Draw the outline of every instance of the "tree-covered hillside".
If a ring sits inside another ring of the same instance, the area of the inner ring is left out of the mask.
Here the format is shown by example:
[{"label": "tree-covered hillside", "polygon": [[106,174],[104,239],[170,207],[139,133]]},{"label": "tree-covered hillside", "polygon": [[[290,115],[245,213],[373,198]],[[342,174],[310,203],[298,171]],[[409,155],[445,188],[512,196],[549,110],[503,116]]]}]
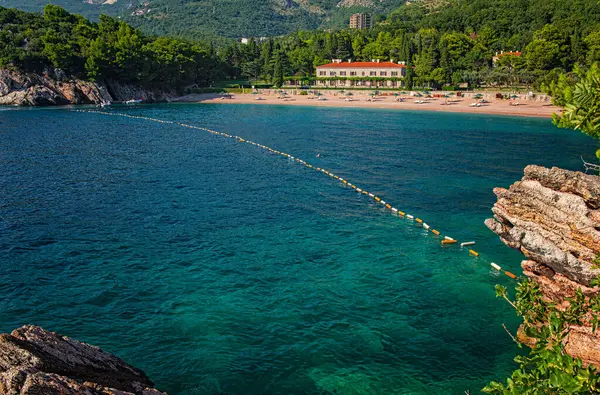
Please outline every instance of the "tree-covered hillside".
[{"label": "tree-covered hillside", "polygon": [[0,8],[0,67],[29,72],[43,72],[48,68],[60,69],[69,75],[90,80],[111,80],[151,88],[179,89],[192,84],[203,85],[224,77],[225,68],[210,45],[167,37],[149,37],[124,22],[102,14],[98,23],[91,22],[79,15],[70,14],[58,6],[47,5],[42,14],[25,12],[13,9]]},{"label": "tree-covered hillside", "polygon": [[[236,73],[252,78],[264,78],[281,83],[281,75],[306,78],[314,77],[314,67],[334,59],[348,60],[392,59],[404,61],[408,64],[406,86],[433,87],[454,86],[465,83],[475,86],[500,86],[532,85],[538,88],[550,85],[561,74],[573,71],[576,66],[586,68],[600,60],[600,3],[596,0],[452,0],[441,2],[422,0],[401,7],[390,14],[386,21],[369,30],[316,31],[295,33],[255,45],[232,45],[219,52],[227,65],[231,65]],[[501,56],[493,63],[494,53],[504,51],[519,51],[518,55]]]},{"label": "tree-covered hillside", "polygon": [[94,20],[102,13],[118,17],[147,33],[172,35],[193,38],[202,38],[216,36],[234,38],[254,36],[277,36],[303,29],[338,28],[347,26],[351,13],[365,11],[379,15],[385,14],[403,4],[404,0],[224,0],[66,0],[0,0],[0,7],[13,7],[32,12],[41,11],[46,4],[50,3],[58,5],[73,13],[77,13]]},{"label": "tree-covered hillside", "polygon": [[99,0],[15,0],[0,0],[0,7],[13,8],[29,12],[41,12],[47,4],[51,4],[59,6],[73,13],[82,15],[89,19],[98,20],[100,14],[104,14],[116,16],[127,3],[131,3],[130,0],[118,2],[111,4],[113,1]]}]

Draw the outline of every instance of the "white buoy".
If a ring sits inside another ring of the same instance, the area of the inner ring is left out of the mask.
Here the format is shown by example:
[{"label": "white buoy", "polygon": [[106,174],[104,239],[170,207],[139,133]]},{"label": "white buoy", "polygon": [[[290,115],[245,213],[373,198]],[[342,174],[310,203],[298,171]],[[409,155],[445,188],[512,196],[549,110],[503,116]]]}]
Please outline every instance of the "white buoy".
[{"label": "white buoy", "polygon": [[426,230],[430,229],[430,226],[428,224],[424,223],[422,224],[424,225],[422,225],[424,229],[428,229]]},{"label": "white buoy", "polygon": [[448,236],[443,237],[447,240],[453,241],[454,239]]},{"label": "white buoy", "polygon": [[413,216],[409,214],[407,214],[407,218],[410,219],[414,219],[414,216]]},{"label": "white buoy", "polygon": [[502,270],[500,269],[502,268],[498,265],[492,262],[491,265],[492,267],[498,271]]},{"label": "white buoy", "polygon": [[471,242],[465,242],[461,243],[461,247],[473,245],[477,244],[473,241]]}]

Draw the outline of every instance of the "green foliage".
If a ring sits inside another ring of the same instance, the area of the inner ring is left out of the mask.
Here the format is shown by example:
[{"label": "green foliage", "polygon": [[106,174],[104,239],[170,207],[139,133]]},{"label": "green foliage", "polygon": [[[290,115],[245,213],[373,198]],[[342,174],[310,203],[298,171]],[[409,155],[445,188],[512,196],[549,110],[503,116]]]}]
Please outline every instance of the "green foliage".
[{"label": "green foliage", "polygon": [[0,66],[22,70],[42,72],[49,67],[62,70],[69,75],[95,80],[105,79],[151,87],[177,89],[190,85],[205,85],[217,78],[224,77],[222,61],[203,44],[172,38],[150,38],[122,21],[103,15],[97,24],[90,22],[80,16],[70,14],[58,6],[47,5],[42,15],[32,14],[0,7]]},{"label": "green foliage", "polygon": [[300,29],[339,28],[348,26],[349,17],[353,12],[387,13],[404,3],[404,0],[375,1],[365,6],[353,7],[338,7],[339,0],[308,0],[301,2],[296,1],[266,0],[257,1],[239,0],[205,0],[201,1],[161,0],[128,1],[120,0],[111,5],[102,0],[1,0],[0,5],[38,12],[47,4],[51,2],[71,11],[95,20],[103,13],[120,18],[150,34],[157,35],[165,35],[198,39],[211,38],[215,36],[233,38],[256,36],[277,36],[289,33]]},{"label": "green foliage", "polygon": [[[27,21],[18,20],[16,30],[10,25],[19,12],[3,10],[0,34],[0,67],[10,66],[26,69],[42,69],[48,66],[61,67],[92,79],[110,78],[152,85],[186,86],[191,84],[204,85],[221,78],[242,78],[267,81],[279,85],[286,84],[284,76],[313,77],[315,67],[335,59],[363,61],[374,59],[404,61],[406,66],[405,87],[440,88],[468,83],[472,87],[524,86],[528,89],[555,86],[561,74],[570,73],[577,67],[587,68],[600,57],[600,4],[595,0],[560,1],[556,0],[448,0],[435,7],[428,1],[418,1],[400,7],[371,30],[297,31],[288,35],[250,40],[246,45],[220,39],[216,46],[172,38],[153,39],[122,21],[132,21],[148,32],[193,37],[218,34],[231,37],[249,36],[254,33],[278,35],[290,29],[282,26],[306,11],[305,5],[293,9],[281,5],[274,11],[272,1],[249,3],[236,0],[212,0],[204,2],[183,2],[167,0],[150,0],[148,8],[153,11],[132,17],[130,9],[118,19],[100,15],[98,23],[92,23],[52,5],[41,18],[27,13]],[[492,65],[493,54],[503,50],[521,50],[523,56],[502,56]],[[326,11],[336,8],[330,0],[311,0],[307,4],[317,5]],[[310,23],[293,26],[310,28],[317,26],[320,19],[315,17]],[[234,9],[236,14],[230,18],[222,17]],[[271,12],[284,12],[274,18]]]},{"label": "green foliage", "polygon": [[568,334],[569,325],[581,325],[587,312],[591,315],[592,329],[596,332],[600,310],[600,297],[596,295],[587,299],[579,288],[573,298],[568,298],[568,308],[560,308],[544,299],[537,284],[530,279],[523,279],[518,284],[515,302],[508,299],[506,287],[496,285],[496,295],[508,301],[523,319],[522,332],[535,343],[528,356],[517,356],[514,361],[520,366],[505,383],[492,382],[482,390],[487,393],[499,394],[600,394],[600,376],[593,366],[584,367],[581,359],[572,358],[565,351],[564,341]]},{"label": "green foliage", "polygon": [[[407,64],[405,87],[410,88],[414,86],[439,88],[467,83],[472,87],[526,86],[530,89],[551,84],[559,74],[571,72],[577,65],[588,66],[590,60],[600,57],[600,4],[595,0],[579,0],[575,2],[552,0],[505,0],[499,1],[477,0],[450,0],[446,6],[432,10],[427,7],[428,1],[413,2],[391,13],[384,24],[377,25],[371,30],[298,32],[249,45],[231,44],[221,51],[227,64],[233,69],[232,74],[272,81],[274,77],[280,78],[274,69],[276,51],[281,50],[286,54],[288,62],[283,75],[296,76],[314,76],[314,67],[329,62],[333,59],[368,61],[372,59],[403,61]],[[523,56],[501,56],[495,65],[491,64],[494,54],[503,50],[520,50]],[[597,55],[585,55],[590,50]]]},{"label": "green foliage", "polygon": [[[580,130],[584,133],[599,140],[600,138],[600,66],[595,62],[589,69],[585,70],[576,66],[574,73],[570,74],[561,74],[555,80],[544,86],[544,87],[553,97],[555,104],[563,106],[564,110],[562,114],[554,114],[553,119],[554,123],[559,127]],[[596,155],[600,160],[600,150],[597,150]]]}]

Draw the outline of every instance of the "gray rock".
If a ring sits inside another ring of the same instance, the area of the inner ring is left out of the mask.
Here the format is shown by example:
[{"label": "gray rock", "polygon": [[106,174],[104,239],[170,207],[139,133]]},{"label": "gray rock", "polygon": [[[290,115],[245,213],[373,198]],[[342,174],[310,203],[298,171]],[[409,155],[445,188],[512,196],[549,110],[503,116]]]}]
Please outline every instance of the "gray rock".
[{"label": "gray rock", "polygon": [[96,104],[107,101],[116,102],[134,99],[141,99],[145,102],[153,102],[170,100],[174,93],[164,91],[143,89],[143,88],[111,81],[93,82],[81,80],[67,75],[61,70],[47,70],[42,74],[29,73],[27,74],[0,68],[0,105],[35,106],[44,106],[74,104]]},{"label": "gray rock", "polygon": [[36,326],[25,326],[7,334],[0,335],[0,393],[7,394],[133,394],[147,395],[163,393],[153,388],[153,384],[144,372],[124,362],[115,356],[103,351],[97,347],[50,332]]}]

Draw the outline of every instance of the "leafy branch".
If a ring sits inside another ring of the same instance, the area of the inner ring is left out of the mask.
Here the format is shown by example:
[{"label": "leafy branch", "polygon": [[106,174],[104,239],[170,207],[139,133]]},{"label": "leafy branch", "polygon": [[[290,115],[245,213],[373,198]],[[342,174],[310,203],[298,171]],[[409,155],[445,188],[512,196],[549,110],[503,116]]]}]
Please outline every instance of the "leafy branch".
[{"label": "leafy branch", "polygon": [[522,334],[516,337],[509,333],[512,339],[519,344],[525,336],[532,348],[528,356],[517,356],[514,360],[519,366],[504,383],[493,381],[484,388],[483,392],[494,394],[600,394],[600,376],[593,365],[585,366],[580,358],[574,358],[565,352],[570,326],[592,324],[593,331],[597,331],[600,312],[600,298],[597,294],[587,298],[579,288],[574,296],[566,299],[567,306],[559,306],[544,298],[539,286],[532,279],[523,279],[517,284],[515,301],[509,298],[505,287],[496,285],[496,296],[507,301],[523,319]]}]

